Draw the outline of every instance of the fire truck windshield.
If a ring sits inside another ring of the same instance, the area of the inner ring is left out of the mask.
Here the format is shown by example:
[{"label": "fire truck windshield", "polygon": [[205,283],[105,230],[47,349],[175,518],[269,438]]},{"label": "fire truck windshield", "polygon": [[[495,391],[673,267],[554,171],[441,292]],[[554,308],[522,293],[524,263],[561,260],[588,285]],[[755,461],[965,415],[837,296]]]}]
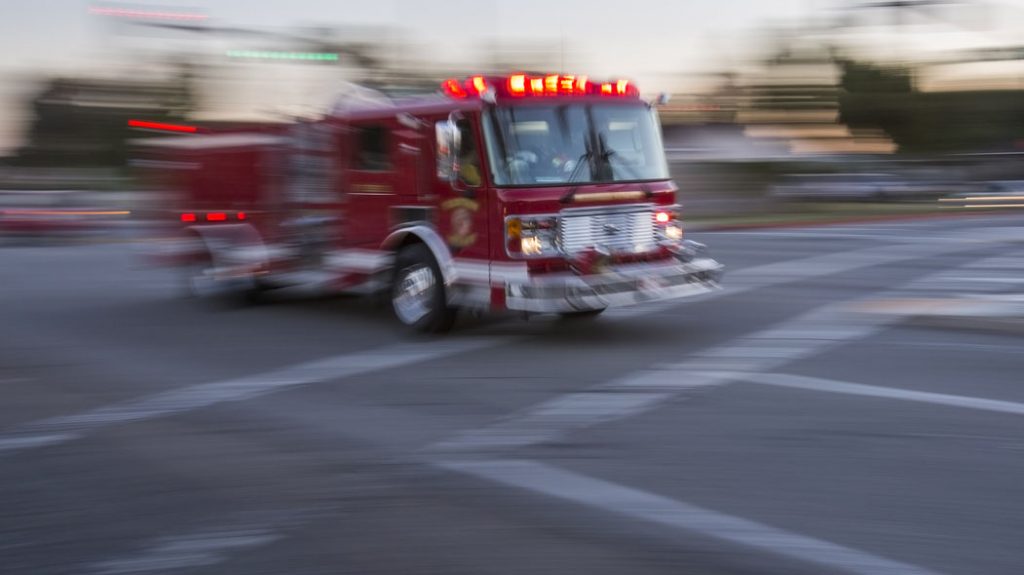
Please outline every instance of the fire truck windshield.
[{"label": "fire truck windshield", "polygon": [[588,104],[576,102],[546,106],[519,106],[495,107],[485,123],[487,146],[494,184],[500,186],[539,186],[589,183],[643,181],[667,179],[668,175],[656,117],[645,105]]}]

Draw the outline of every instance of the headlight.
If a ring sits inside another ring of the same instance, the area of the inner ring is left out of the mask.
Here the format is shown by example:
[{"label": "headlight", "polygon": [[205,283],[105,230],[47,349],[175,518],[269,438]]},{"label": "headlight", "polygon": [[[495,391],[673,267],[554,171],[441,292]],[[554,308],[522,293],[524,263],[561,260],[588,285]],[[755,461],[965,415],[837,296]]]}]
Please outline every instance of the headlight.
[{"label": "headlight", "polygon": [[552,257],[558,255],[559,251],[556,245],[557,231],[557,216],[509,216],[505,222],[505,236],[507,252],[512,257]]},{"label": "headlight", "polygon": [[657,236],[660,244],[672,246],[677,245],[683,240],[684,232],[681,224],[679,220],[679,205],[666,208],[660,208],[655,211],[654,217]]}]

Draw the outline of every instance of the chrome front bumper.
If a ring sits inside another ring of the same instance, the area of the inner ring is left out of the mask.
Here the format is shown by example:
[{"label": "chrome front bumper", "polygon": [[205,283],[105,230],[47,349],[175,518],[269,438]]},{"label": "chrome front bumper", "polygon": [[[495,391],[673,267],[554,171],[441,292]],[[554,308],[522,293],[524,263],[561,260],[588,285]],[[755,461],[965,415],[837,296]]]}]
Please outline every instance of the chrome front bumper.
[{"label": "chrome front bumper", "polygon": [[587,276],[565,273],[545,275],[524,283],[510,283],[505,286],[506,308],[513,310],[537,313],[558,313],[593,310],[694,296],[718,289],[723,266],[712,258],[698,256],[688,260],[654,264],[637,264],[617,267],[611,272]]}]

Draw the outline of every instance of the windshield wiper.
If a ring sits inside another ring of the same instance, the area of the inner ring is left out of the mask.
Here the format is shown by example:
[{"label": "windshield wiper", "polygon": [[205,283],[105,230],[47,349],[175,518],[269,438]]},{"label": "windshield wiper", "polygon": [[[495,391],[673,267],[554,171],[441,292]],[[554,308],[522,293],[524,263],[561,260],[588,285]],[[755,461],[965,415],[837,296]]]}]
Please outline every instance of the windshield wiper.
[{"label": "windshield wiper", "polygon": [[[619,157],[619,165],[626,169],[629,173],[631,178],[638,182],[646,198],[650,199],[654,194],[647,186],[636,170],[624,160]],[[619,155],[618,152],[608,146],[606,142],[606,138],[604,133],[597,134],[601,150],[600,158],[610,166],[611,164],[609,160],[613,157]]]},{"label": "windshield wiper", "polygon": [[[594,154],[588,142],[586,145],[586,151],[578,158],[577,162],[567,180],[567,183],[571,183],[575,181],[581,171],[582,166],[590,163]],[[572,201],[577,191],[581,184],[577,184],[570,189],[567,193],[560,198],[560,203],[568,203]]]}]

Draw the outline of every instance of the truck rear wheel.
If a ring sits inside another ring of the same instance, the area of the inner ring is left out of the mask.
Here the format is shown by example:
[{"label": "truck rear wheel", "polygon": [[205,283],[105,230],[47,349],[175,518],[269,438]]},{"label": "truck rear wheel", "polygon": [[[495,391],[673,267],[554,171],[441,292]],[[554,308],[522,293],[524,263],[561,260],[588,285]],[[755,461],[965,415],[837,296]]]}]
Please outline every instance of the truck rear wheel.
[{"label": "truck rear wheel", "polygon": [[183,270],[185,294],[191,298],[233,307],[251,305],[262,303],[263,293],[268,288],[257,281],[244,279],[228,280],[216,278],[213,258],[207,252],[187,264]]},{"label": "truck rear wheel", "polygon": [[443,279],[438,264],[428,248],[422,244],[414,244],[402,248],[396,259],[395,272],[391,290],[391,302],[396,318],[405,325],[419,332],[432,333],[444,332],[451,328],[455,320],[456,309],[448,307]]},{"label": "truck rear wheel", "polygon": [[222,295],[224,290],[218,283],[213,274],[214,270],[211,257],[207,253],[192,259],[183,269],[183,276],[185,292],[187,296],[198,299],[207,299]]}]

